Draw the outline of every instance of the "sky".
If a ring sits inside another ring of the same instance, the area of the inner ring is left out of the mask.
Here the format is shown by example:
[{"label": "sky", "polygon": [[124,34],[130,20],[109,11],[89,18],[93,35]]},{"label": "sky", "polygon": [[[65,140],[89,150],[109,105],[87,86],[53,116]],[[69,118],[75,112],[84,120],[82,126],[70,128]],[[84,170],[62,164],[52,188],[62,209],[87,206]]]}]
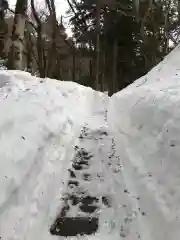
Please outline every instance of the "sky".
[{"label": "sky", "polygon": [[[57,17],[59,18],[61,15],[65,16],[65,14],[68,8],[68,4],[66,0],[55,0],[56,8]],[[67,33],[70,37],[72,34],[71,30],[70,28],[67,22],[68,22],[68,19],[64,17],[63,19],[63,23],[64,21],[66,28],[67,26]],[[15,8],[16,0],[8,0],[10,6],[13,10]],[[39,4],[37,5],[41,7],[44,5],[45,0],[35,0],[35,3]]]},{"label": "sky", "polygon": [[[63,14],[65,14],[66,11],[68,7],[67,1],[65,0],[55,0],[55,2],[57,10],[57,15],[59,16]],[[16,0],[8,0],[9,4],[13,9],[16,3]],[[43,0],[35,0],[36,3],[38,3],[38,5],[44,4],[45,1]]]}]

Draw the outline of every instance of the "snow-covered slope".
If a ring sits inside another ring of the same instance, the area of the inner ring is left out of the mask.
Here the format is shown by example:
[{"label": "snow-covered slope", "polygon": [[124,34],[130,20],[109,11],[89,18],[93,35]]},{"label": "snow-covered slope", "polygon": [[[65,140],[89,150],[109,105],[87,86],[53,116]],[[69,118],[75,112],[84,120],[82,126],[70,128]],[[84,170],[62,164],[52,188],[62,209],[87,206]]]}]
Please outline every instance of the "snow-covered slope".
[{"label": "snow-covered slope", "polygon": [[134,209],[144,211],[143,215],[139,212],[138,218],[141,231],[141,239],[146,240],[178,240],[180,235],[180,140],[180,45],[172,52],[163,61],[146,75],[135,82],[122,91],[115,94],[111,98],[108,110],[108,123],[115,136],[117,146],[117,150],[121,158],[124,170],[123,173],[125,181],[131,195]]},{"label": "snow-covered slope", "polygon": [[15,71],[11,72],[4,71],[0,71],[0,109],[1,113],[0,122],[0,239],[7,240],[30,240],[51,239],[49,228],[53,221],[58,209],[61,195],[61,191],[64,187],[62,182],[66,180],[68,172],[67,169],[74,154],[73,146],[76,144],[81,128],[92,113],[93,106],[96,104],[98,110],[98,99],[102,99],[103,94],[96,92],[89,88],[85,88],[77,84],[70,82],[62,82],[53,80],[33,78],[27,73]]}]

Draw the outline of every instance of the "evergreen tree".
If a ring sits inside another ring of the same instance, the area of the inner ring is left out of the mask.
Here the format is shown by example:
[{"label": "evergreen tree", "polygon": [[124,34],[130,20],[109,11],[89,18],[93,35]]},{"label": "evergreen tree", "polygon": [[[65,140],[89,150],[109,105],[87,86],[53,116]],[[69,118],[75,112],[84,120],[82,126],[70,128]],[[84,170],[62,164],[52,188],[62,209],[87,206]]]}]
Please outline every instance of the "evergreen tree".
[{"label": "evergreen tree", "polygon": [[[107,86],[111,94],[119,89],[121,89],[129,84],[139,77],[143,75],[161,60],[171,49],[169,42],[170,37],[172,37],[172,32],[176,30],[179,25],[179,22],[177,16],[179,3],[175,0],[170,0],[166,1],[162,0],[156,1],[139,1],[139,4],[134,4],[134,2],[130,0],[117,0],[112,4],[108,4],[108,0],[105,1],[101,1],[100,12],[100,83]],[[96,38],[97,18],[97,1],[93,0],[82,0],[77,2],[72,0],[70,7],[73,14],[71,21],[73,25],[73,30],[74,36],[78,45],[82,45],[92,50],[92,56],[94,56],[93,73],[93,79],[95,79],[95,50],[97,46]]]}]

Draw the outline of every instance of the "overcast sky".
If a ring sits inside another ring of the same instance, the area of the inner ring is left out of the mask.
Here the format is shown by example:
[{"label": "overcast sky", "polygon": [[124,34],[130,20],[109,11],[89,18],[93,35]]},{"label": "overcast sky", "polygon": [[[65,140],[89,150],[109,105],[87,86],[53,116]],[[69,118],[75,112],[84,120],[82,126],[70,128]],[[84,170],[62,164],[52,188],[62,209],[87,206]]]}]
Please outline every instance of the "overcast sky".
[{"label": "overcast sky", "polygon": [[[57,15],[59,16],[63,14],[64,15],[68,7],[67,1],[65,0],[55,0],[55,2],[57,10]],[[15,6],[16,2],[16,0],[8,0],[9,3],[12,8]],[[35,0],[36,4],[37,2],[39,6],[40,5],[42,4],[43,6],[45,1],[43,0]]]},{"label": "overcast sky", "polygon": [[[55,0],[56,8],[57,17],[60,17],[61,15],[65,16],[65,14],[68,8],[68,5],[66,0]],[[68,20],[67,18],[63,18],[63,21],[67,29],[67,33],[70,37],[72,34],[69,24],[68,26]],[[45,2],[45,0],[35,0],[35,3],[38,4],[38,7],[43,7],[43,6]],[[16,0],[8,0],[9,4],[12,9],[15,8]]]}]

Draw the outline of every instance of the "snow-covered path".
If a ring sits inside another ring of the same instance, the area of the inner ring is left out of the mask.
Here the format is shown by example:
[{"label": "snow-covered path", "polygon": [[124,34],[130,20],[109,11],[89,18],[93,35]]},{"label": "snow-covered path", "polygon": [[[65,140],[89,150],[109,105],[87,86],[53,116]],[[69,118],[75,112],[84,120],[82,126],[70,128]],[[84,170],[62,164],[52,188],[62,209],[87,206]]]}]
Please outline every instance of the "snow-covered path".
[{"label": "snow-covered path", "polygon": [[[0,96],[1,115],[0,122],[0,162],[1,166],[0,171],[0,185],[1,189],[0,200],[0,236],[2,240],[47,239],[55,239],[48,231],[60,207],[60,201],[65,184],[68,180],[68,169],[75,153],[74,149],[81,129],[87,120],[93,124],[93,119],[89,118],[92,114],[94,102],[101,112],[102,104],[98,102],[101,101],[103,95],[74,83],[53,81],[47,79],[42,81],[41,79],[31,77],[29,74],[21,72],[2,72],[0,76],[1,81]],[[97,116],[97,124],[102,120]]]},{"label": "snow-covered path", "polygon": [[35,78],[26,73],[15,71],[0,71],[0,191],[0,240],[51,240],[56,239],[89,240],[119,240],[123,239],[132,240],[140,239],[145,240],[179,240],[180,232],[180,170],[179,154],[180,150],[180,77],[179,63],[180,47],[179,45],[167,58],[146,75],[122,91],[109,98],[104,94],[71,82],[67,82]]},{"label": "snow-covered path", "polygon": [[[83,87],[77,84],[47,80],[32,79],[30,75],[20,72],[9,73],[5,72],[0,74],[2,81],[0,92],[1,109],[4,114],[0,120],[1,133],[0,138],[0,159],[1,163],[0,176],[1,193],[0,198],[0,237],[4,240],[38,240],[65,239],[61,235],[72,235],[73,239],[79,239],[73,235],[87,233],[82,239],[120,239],[126,237],[126,239],[138,239],[139,235],[136,224],[136,213],[132,211],[131,202],[128,197],[129,193],[124,184],[120,160],[115,151],[115,142],[107,126],[107,109],[109,98],[105,95]],[[71,228],[65,231],[61,224],[61,232],[58,228],[59,219],[70,219]],[[88,225],[90,217],[93,224]],[[74,234],[72,225],[76,226]]]},{"label": "snow-covered path", "polygon": [[113,239],[118,240],[123,238],[136,240],[141,238],[136,225],[136,214],[132,209],[131,203],[128,196],[129,194],[128,190],[125,186],[122,173],[120,157],[116,155],[116,147],[115,142],[107,126],[106,119],[106,106],[104,106],[104,111],[97,112],[97,108],[93,109],[92,115],[94,119],[90,119],[82,129],[79,141],[75,147],[76,154],[72,160],[72,166],[68,169],[69,173],[69,178],[65,185],[61,202],[61,208],[50,230],[53,235],[60,236],[73,236],[77,234],[88,234],[84,237],[69,238],[71,239]]}]

